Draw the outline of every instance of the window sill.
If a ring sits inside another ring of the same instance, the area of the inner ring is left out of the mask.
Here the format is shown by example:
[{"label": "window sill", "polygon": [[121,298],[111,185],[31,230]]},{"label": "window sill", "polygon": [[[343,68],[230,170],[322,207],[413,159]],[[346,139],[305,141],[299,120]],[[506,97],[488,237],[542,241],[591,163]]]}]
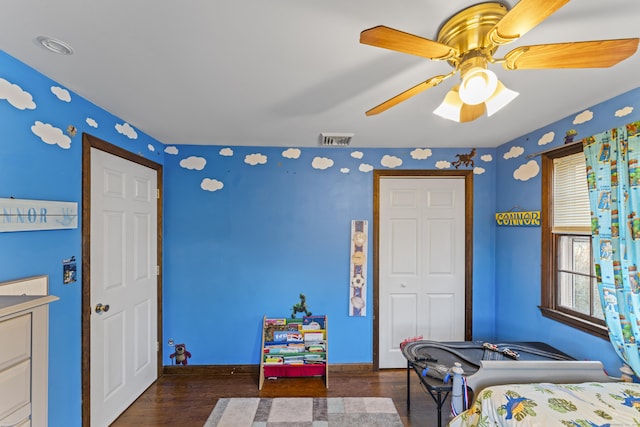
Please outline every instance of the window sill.
[{"label": "window sill", "polygon": [[608,340],[609,336],[608,331],[606,327],[595,323],[589,322],[577,317],[566,314],[566,313],[544,307],[538,306],[543,316],[567,325],[583,331],[595,336]]}]

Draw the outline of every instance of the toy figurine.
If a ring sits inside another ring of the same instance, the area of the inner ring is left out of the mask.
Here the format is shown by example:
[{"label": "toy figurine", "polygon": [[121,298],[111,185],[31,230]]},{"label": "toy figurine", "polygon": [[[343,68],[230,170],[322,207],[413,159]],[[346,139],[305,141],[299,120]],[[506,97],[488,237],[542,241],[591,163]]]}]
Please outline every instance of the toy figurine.
[{"label": "toy figurine", "polygon": [[299,296],[300,298],[300,302],[296,304],[293,305],[291,318],[295,320],[297,313],[303,313],[307,316],[311,316],[312,314],[308,309],[306,303],[306,298],[304,294],[300,294]]},{"label": "toy figurine", "polygon": [[188,364],[188,360],[191,356],[190,352],[186,350],[185,344],[177,344],[175,347],[175,352],[170,355],[170,359],[171,357],[172,361],[175,357],[175,365],[179,364],[186,365]]}]

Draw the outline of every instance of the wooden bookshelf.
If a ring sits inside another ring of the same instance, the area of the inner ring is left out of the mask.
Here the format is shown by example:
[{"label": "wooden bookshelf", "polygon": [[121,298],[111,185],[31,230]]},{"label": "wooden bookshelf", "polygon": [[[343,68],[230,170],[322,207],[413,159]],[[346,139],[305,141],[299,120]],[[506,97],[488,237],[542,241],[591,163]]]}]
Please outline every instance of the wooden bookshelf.
[{"label": "wooden bookshelf", "polygon": [[328,389],[328,365],[327,316],[306,316],[300,319],[268,317],[264,315],[262,327],[262,340],[261,347],[259,389],[261,390],[266,378],[295,377],[305,377],[320,376],[324,377],[325,385]]}]

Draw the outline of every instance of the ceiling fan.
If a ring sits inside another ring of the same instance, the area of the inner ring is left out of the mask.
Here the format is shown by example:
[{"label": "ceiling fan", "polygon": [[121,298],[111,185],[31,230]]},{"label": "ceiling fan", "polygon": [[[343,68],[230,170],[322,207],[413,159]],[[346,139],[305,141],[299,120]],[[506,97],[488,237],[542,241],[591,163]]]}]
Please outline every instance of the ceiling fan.
[{"label": "ceiling fan", "polygon": [[498,63],[508,70],[559,68],[600,68],[612,66],[634,54],[637,50],[639,39],[635,38],[573,42],[523,46],[515,48],[499,59],[492,57],[498,47],[513,42],[565,5],[570,0],[520,0],[510,11],[507,6],[498,2],[487,2],[474,5],[460,11],[447,20],[441,27],[435,41],[384,26],[378,26],[362,31],[360,37],[361,43],[435,60],[447,61],[454,69],[448,74],[435,76],[389,99],[366,112],[367,116],[378,114],[440,83],[459,72],[461,81],[450,90],[434,113],[446,118],[460,122],[473,121],[486,113],[490,116],[513,100],[519,94],[506,88],[492,71],[488,69],[488,64]]}]

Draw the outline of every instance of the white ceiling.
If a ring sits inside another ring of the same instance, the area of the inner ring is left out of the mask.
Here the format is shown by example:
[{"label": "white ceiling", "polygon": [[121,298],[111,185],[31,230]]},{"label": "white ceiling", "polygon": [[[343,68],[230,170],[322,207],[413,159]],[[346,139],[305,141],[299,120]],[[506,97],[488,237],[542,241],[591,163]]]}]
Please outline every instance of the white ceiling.
[{"label": "white ceiling", "polygon": [[[352,147],[494,147],[640,85],[640,53],[609,69],[508,71],[497,65],[491,66],[508,88],[520,92],[520,96],[498,114],[461,125],[431,114],[458,78],[454,77],[376,116],[365,117],[365,111],[436,74],[445,74],[451,70],[446,62],[429,60],[358,43],[361,30],[383,25],[435,40],[440,24],[456,12],[480,1],[422,0],[146,0],[3,0],[0,15],[0,48],[78,94],[166,144],[189,144],[317,147],[320,132],[354,132]],[[534,44],[634,37],[640,36],[640,0],[573,0],[516,42],[500,48],[494,56],[499,58],[514,47]],[[69,57],[47,52],[33,41],[40,34],[67,41],[76,51]],[[513,6],[516,0],[503,3]]]}]

